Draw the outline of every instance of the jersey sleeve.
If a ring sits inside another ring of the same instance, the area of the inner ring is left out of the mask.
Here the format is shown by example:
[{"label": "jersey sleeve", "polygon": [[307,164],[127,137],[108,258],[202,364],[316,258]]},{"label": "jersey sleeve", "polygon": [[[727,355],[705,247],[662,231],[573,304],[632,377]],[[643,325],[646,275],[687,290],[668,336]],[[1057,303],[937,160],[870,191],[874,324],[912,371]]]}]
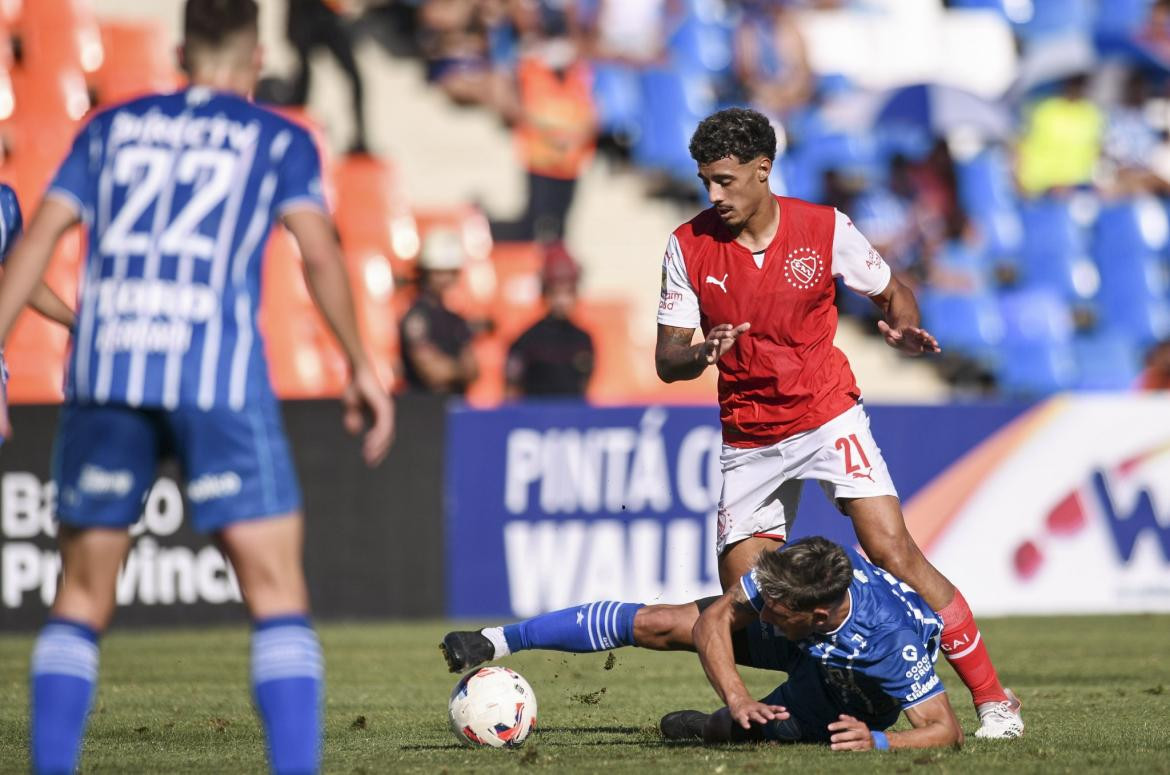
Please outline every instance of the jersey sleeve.
[{"label": "jersey sleeve", "polygon": [[94,143],[94,133],[101,132],[97,122],[93,120],[78,133],[68,154],[58,169],[47,190],[46,196],[55,198],[71,206],[79,217],[84,216],[92,188],[91,181],[100,160],[94,157],[96,147],[100,149],[100,143]]},{"label": "jersey sleeve", "polygon": [[659,324],[683,328],[698,328],[700,324],[699,305],[698,298],[689,280],[681,248],[676,236],[672,234],[669,239],[663,261],[660,301],[657,320]]},{"label": "jersey sleeve", "polygon": [[841,277],[847,287],[861,295],[874,296],[884,291],[890,281],[891,275],[890,267],[855,226],[849,218],[839,211],[835,211],[836,218],[833,245],[832,272],[835,277]]},{"label": "jersey sleeve", "polygon": [[291,137],[288,148],[281,162],[278,187],[274,200],[275,213],[279,216],[293,210],[303,208],[314,209],[327,214],[329,210],[325,200],[319,152],[309,134],[298,126],[289,130]]},{"label": "jersey sleeve", "polygon": [[886,636],[879,648],[882,655],[872,666],[872,677],[876,679],[885,693],[899,702],[903,710],[912,707],[944,692],[945,688],[933,667],[938,652],[924,643],[918,633],[910,629],[900,629]]}]

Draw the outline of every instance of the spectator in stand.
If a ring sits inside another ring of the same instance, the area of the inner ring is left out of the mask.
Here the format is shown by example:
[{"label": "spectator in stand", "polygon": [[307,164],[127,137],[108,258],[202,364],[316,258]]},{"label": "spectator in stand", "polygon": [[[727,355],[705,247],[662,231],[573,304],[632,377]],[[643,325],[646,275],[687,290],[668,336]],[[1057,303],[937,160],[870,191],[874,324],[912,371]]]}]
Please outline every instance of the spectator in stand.
[{"label": "spectator in stand", "polygon": [[594,368],[594,347],[590,335],[571,321],[570,316],[577,302],[577,290],[580,272],[578,265],[560,242],[546,246],[542,276],[543,293],[548,313],[522,334],[510,348],[506,364],[507,394],[509,398],[532,397],[583,397]]},{"label": "spectator in stand", "polygon": [[587,42],[590,58],[641,67],[664,63],[666,55],[665,48],[668,29],[682,13],[681,0],[580,0],[576,17]]},{"label": "spectator in stand", "polygon": [[1141,69],[1134,69],[1127,76],[1120,102],[1109,111],[1104,144],[1104,156],[1112,168],[1111,191],[1120,196],[1129,196],[1156,191],[1165,191],[1168,183],[1156,173],[1164,168],[1165,154],[1161,134],[1150,122],[1147,112],[1147,102],[1151,96],[1150,80]]},{"label": "spectator in stand", "polygon": [[804,40],[790,10],[774,0],[742,0],[740,22],[735,32],[734,45],[734,69],[747,101],[766,115],[778,118],[808,103],[813,96],[815,84]]},{"label": "spectator in stand", "polygon": [[288,0],[287,35],[299,58],[298,68],[294,77],[289,98],[292,105],[303,106],[307,103],[311,73],[311,57],[316,50],[323,48],[332,53],[350,81],[354,128],[353,139],[348,152],[360,154],[369,153],[366,137],[363,81],[353,53],[353,39],[349,28],[336,8],[340,3],[321,0]]},{"label": "spectator in stand", "polygon": [[435,230],[426,235],[418,260],[419,278],[419,295],[402,319],[400,336],[404,378],[409,390],[461,396],[478,376],[478,367],[471,347],[472,333],[467,321],[447,307],[444,302],[445,293],[456,284],[466,257],[459,234],[449,230]]},{"label": "spectator in stand", "polygon": [[516,97],[515,135],[528,178],[528,198],[524,213],[518,221],[492,223],[493,238],[499,241],[560,241],[564,238],[567,218],[572,204],[578,178],[592,159],[597,137],[597,117],[592,95],[592,78],[589,66],[579,55],[576,44],[568,37],[549,38],[521,57],[516,74]]},{"label": "spectator in stand", "polygon": [[1083,74],[1066,79],[1059,94],[1043,99],[1033,107],[1018,148],[1018,180],[1025,194],[1038,195],[1051,191],[1091,185],[1100,156],[1105,122],[1101,110],[1085,95],[1089,77]]},{"label": "spectator in stand", "polygon": [[420,46],[426,59],[426,78],[437,85],[455,102],[466,105],[480,104],[499,111],[506,98],[506,76],[494,67],[490,55],[489,29],[500,23],[501,9],[499,0],[423,0],[418,15]]},{"label": "spectator in stand", "polygon": [[1148,391],[1161,391],[1170,390],[1170,340],[1163,340],[1151,348],[1146,357],[1145,367],[1138,380],[1138,389]]}]

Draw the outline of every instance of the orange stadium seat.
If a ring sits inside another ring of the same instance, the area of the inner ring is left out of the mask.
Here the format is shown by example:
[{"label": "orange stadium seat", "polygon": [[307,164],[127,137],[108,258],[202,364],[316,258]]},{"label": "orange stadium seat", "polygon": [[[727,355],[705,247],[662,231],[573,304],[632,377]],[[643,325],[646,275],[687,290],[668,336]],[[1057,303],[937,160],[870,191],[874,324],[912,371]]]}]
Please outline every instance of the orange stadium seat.
[{"label": "orange stadium seat", "polygon": [[105,59],[93,78],[98,103],[106,106],[148,93],[171,91],[180,85],[182,78],[175,65],[173,53],[167,45],[167,37],[159,22],[102,22],[100,29]]},{"label": "orange stadium seat", "polygon": [[491,261],[496,277],[496,291],[492,306],[492,318],[498,332],[509,342],[513,340],[541,314],[541,293],[540,274],[543,260],[540,247],[534,243],[499,243],[492,248]]},{"label": "orange stadium seat", "polygon": [[349,255],[347,260],[354,297],[355,309],[364,342],[375,369],[383,384],[389,387],[395,385],[397,373],[396,363],[399,351],[397,320],[391,300],[394,289],[394,282],[390,261],[380,252],[369,251]]},{"label": "orange stadium seat", "polygon": [[485,335],[476,338],[472,345],[473,350],[480,372],[477,380],[470,385],[466,396],[468,403],[478,408],[489,408],[500,405],[505,398],[505,365],[507,346],[504,340],[497,335]]},{"label": "orange stadium seat", "polygon": [[278,230],[273,233],[265,256],[264,283],[260,313],[260,324],[265,336],[273,386],[281,398],[303,398],[339,396],[345,384],[346,370],[344,359],[314,306],[304,281],[300,256],[294,241],[286,232]]},{"label": "orange stadium seat", "polygon": [[75,66],[86,74],[93,74],[101,67],[104,57],[100,29],[94,11],[89,0],[25,0],[21,5],[20,13],[14,29],[21,43],[22,66],[35,74],[50,72],[63,65]]},{"label": "orange stadium seat", "polygon": [[415,219],[393,166],[385,160],[363,155],[350,155],[339,160],[335,167],[337,225],[347,252],[378,252],[389,259],[396,276],[404,276],[419,251],[419,235]]},{"label": "orange stadium seat", "polygon": [[6,28],[11,29],[15,27],[19,22],[23,5],[22,0],[0,0],[0,21]]}]

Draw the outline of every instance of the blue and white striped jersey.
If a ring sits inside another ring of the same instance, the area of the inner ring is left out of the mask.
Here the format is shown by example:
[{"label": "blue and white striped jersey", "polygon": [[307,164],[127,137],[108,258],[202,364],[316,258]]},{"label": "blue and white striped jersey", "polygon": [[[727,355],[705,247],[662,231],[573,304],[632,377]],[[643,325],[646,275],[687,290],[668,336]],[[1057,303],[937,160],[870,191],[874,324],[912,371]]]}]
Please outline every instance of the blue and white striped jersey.
[{"label": "blue and white striped jersey", "polygon": [[[933,668],[938,656],[942,621],[913,589],[884,570],[870,563],[851,547],[844,547],[854,569],[854,578],[848,590],[851,606],[849,615],[839,628],[831,633],[815,634],[794,644],[816,667],[821,683],[844,711],[865,720],[906,709],[942,693],[944,688]],[[749,602],[758,613],[763,610],[765,603],[752,571],[743,576],[740,583]],[[790,680],[797,681],[797,671],[790,671]]]},{"label": "blue and white striped jersey", "polygon": [[22,211],[16,193],[8,184],[0,183],[0,264],[3,264],[9,253],[23,233],[23,220]]},{"label": "blue and white striped jersey", "polygon": [[66,390],[69,401],[149,407],[237,408],[272,396],[263,346],[256,326],[263,252],[273,221],[293,208],[325,209],[317,150],[305,129],[236,95],[194,87],[172,94],[143,97],[98,114],[82,129],[47,194],[72,204],[84,221],[89,237]]}]

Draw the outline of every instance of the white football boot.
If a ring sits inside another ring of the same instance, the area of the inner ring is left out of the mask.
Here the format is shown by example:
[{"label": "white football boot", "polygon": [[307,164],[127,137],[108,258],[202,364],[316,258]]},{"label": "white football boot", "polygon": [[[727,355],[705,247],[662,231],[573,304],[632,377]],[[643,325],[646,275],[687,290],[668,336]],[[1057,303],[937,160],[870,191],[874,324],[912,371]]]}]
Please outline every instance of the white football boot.
[{"label": "white football boot", "polygon": [[974,733],[976,738],[987,739],[1013,739],[1022,736],[1024,729],[1024,724],[1021,713],[1021,702],[1010,689],[1004,689],[1008,699],[1003,701],[989,702],[978,705],[976,709],[980,720],[980,728]]}]

